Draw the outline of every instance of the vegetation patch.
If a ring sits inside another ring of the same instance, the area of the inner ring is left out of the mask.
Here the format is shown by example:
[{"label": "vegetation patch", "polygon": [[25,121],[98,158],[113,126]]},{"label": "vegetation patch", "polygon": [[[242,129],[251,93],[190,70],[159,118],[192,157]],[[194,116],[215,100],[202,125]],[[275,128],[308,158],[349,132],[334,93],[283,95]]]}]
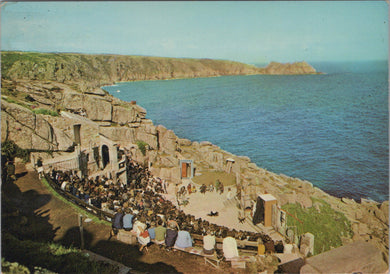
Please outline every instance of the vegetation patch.
[{"label": "vegetation patch", "polygon": [[145,157],[146,154],[146,150],[149,145],[146,142],[139,140],[137,141],[137,145],[141,152]]},{"label": "vegetation patch", "polygon": [[[313,202],[313,206],[306,209],[299,204],[287,204],[282,207],[282,209],[295,216],[297,219],[291,216],[287,215],[287,222],[288,226],[296,226],[298,235],[301,235],[308,232],[312,233],[314,236],[314,250],[315,254],[321,253],[342,245],[342,238],[351,238],[353,234],[350,222],[348,220],[343,214],[332,209],[329,204],[322,200],[314,198],[311,198]],[[298,218],[302,223],[297,220]]]},{"label": "vegetation patch", "polygon": [[1,271],[6,274],[9,273],[29,274],[30,272],[28,268],[16,262],[9,262],[2,258],[1,263]]},{"label": "vegetation patch", "polygon": [[34,108],[33,113],[38,114],[48,115],[55,116],[55,117],[60,115],[58,113],[57,111],[47,110],[49,109],[37,108],[39,109],[35,109]]},{"label": "vegetation patch", "polygon": [[38,266],[59,273],[118,273],[118,267],[107,263],[90,261],[88,257],[84,253],[77,249],[73,248],[68,248],[52,243],[43,243],[26,240],[20,240],[8,233],[4,233],[2,236],[2,242],[5,246],[12,247],[4,249],[2,256],[4,256],[7,261],[13,261],[22,264],[32,271]]},{"label": "vegetation patch", "polygon": [[19,146],[14,143],[15,142],[11,140],[7,140],[7,141],[1,143],[1,152],[8,160],[12,160],[17,157],[17,158],[21,158],[23,161],[24,162],[28,162],[30,159],[30,150],[20,148]]}]

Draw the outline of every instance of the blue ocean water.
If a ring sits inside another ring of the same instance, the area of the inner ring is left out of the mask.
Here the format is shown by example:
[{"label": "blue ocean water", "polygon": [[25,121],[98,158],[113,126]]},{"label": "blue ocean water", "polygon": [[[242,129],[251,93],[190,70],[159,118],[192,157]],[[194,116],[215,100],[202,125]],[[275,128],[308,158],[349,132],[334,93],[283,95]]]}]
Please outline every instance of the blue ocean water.
[{"label": "blue ocean water", "polygon": [[388,79],[387,64],[346,64],[342,65],[321,63],[314,67],[319,71],[327,72],[321,75],[281,76],[262,75],[246,76],[237,76],[159,81],[145,81],[122,83],[104,88],[116,97],[126,101],[134,100],[148,111],[147,117],[153,120],[155,125],[161,124],[172,130],[181,138],[185,138],[195,141],[209,141],[234,154],[247,156],[259,166],[273,172],[307,180],[332,195],[357,199],[368,198],[378,201],[388,200],[389,192],[388,121]]}]

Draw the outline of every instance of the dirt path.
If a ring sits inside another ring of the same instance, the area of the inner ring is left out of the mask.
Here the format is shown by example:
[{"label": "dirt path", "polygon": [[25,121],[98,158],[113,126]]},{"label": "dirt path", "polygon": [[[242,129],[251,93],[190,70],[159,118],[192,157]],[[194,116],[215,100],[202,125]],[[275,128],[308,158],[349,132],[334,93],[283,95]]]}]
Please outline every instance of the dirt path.
[{"label": "dirt path", "polygon": [[[29,237],[58,242],[67,245],[80,246],[80,233],[78,225],[78,212],[67,204],[54,196],[51,193],[40,181],[36,172],[31,168],[19,163],[16,167],[17,180],[14,185],[5,190],[8,196],[7,202],[13,203],[25,213],[33,214],[34,216],[31,226],[34,231]],[[175,252],[171,251],[161,250],[155,245],[150,246],[148,254],[139,252],[137,246],[128,245],[112,239],[108,240],[110,228],[109,224],[99,224],[92,221],[87,223],[84,222],[84,228],[85,248],[106,257],[119,262],[135,270],[144,272],[155,273],[234,273],[241,272],[230,268],[230,264],[226,263],[222,263],[222,268],[218,270],[210,266],[205,264],[202,257],[191,255],[178,251]]]}]

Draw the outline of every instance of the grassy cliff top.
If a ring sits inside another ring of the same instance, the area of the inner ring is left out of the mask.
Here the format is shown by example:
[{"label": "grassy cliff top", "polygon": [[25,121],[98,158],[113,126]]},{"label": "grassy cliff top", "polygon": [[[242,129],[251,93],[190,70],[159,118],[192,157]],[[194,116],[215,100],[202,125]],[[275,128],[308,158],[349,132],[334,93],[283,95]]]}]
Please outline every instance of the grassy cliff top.
[{"label": "grassy cliff top", "polygon": [[25,52],[1,52],[1,60],[2,77],[11,80],[18,79],[41,80],[46,80],[62,82],[69,82],[88,81],[94,86],[121,81],[148,80],[203,77],[229,75],[237,75],[258,74],[261,70],[254,66],[232,61],[204,59],[178,58],[174,58],[103,54],[96,55],[90,54],[66,53],[47,53]]}]

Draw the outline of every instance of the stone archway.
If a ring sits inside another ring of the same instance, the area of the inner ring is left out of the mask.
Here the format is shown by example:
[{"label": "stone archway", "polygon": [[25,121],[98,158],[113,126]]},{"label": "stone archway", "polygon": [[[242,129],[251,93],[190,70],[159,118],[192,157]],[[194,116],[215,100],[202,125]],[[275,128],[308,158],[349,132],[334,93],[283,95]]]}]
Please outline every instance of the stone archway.
[{"label": "stone archway", "polygon": [[109,150],[108,146],[106,145],[102,145],[102,165],[103,169],[105,168],[110,161]]}]

